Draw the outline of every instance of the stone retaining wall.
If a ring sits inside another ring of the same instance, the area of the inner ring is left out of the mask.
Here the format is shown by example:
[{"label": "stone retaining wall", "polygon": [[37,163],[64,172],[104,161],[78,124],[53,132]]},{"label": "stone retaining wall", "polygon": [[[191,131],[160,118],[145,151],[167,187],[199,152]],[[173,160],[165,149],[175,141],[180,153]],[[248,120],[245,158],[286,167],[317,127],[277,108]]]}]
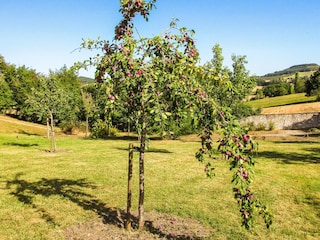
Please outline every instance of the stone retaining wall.
[{"label": "stone retaining wall", "polygon": [[241,120],[240,123],[243,125],[247,125],[252,124],[255,126],[264,126],[268,129],[269,125],[273,125],[274,129],[285,130],[295,130],[315,128],[320,128],[320,112],[315,113],[310,113],[288,114],[273,114],[261,115],[251,116]]}]

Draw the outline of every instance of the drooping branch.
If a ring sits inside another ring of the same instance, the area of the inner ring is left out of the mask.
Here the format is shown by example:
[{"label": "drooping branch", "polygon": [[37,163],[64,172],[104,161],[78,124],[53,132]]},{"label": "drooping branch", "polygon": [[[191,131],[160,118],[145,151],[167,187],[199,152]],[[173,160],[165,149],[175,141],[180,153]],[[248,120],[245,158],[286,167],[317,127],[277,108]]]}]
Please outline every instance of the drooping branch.
[{"label": "drooping branch", "polygon": [[[265,222],[267,229],[271,226],[273,218],[272,213],[261,202],[251,190],[251,185],[253,178],[254,171],[253,170],[255,163],[254,157],[257,152],[257,145],[248,134],[246,130],[242,128],[232,115],[228,111],[228,109],[220,110],[210,110],[215,113],[215,117],[204,117],[201,119],[206,121],[204,130],[200,136],[201,140],[201,147],[196,154],[196,158],[201,162],[205,163],[205,171],[208,177],[214,177],[214,168],[207,156],[210,158],[216,153],[212,146],[212,137],[213,133],[210,123],[210,118],[215,120],[211,124],[215,124],[221,137],[218,141],[218,152],[220,152],[228,162],[232,173],[232,179],[231,181],[234,185],[233,190],[234,196],[237,201],[242,220],[242,226],[248,229],[252,228],[254,224],[254,217],[256,212],[261,215]],[[205,116],[208,112],[202,112]]]}]

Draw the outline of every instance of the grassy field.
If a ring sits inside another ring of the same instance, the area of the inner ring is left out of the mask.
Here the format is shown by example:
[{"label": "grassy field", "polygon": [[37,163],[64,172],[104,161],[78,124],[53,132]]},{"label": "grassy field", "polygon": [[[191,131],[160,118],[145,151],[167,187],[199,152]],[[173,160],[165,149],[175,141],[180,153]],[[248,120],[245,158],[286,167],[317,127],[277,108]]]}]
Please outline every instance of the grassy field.
[{"label": "grassy field", "polygon": [[[150,149],[146,154],[146,187],[145,212],[155,211],[196,219],[212,229],[213,234],[212,239],[320,239],[320,149],[319,138],[304,138],[303,140],[261,141],[255,180],[253,186],[254,190],[267,204],[276,216],[271,230],[266,230],[259,220],[254,232],[248,232],[240,227],[240,220],[236,203],[232,195],[231,175],[225,161],[216,161],[216,177],[212,180],[205,178],[203,170],[203,166],[195,160],[194,155],[199,143],[192,141],[192,137],[182,140],[150,141]],[[109,140],[91,140],[69,136],[58,136],[57,143],[58,153],[50,153],[46,151],[49,147],[49,140],[43,136],[30,133],[2,133],[0,125],[0,161],[1,167],[0,178],[0,239],[57,239],[57,234],[69,226],[86,221],[93,217],[108,213],[112,209],[126,209],[127,150],[130,140],[117,139]],[[134,160],[134,186],[133,201],[135,210],[138,201],[137,154]]]},{"label": "grassy field", "polygon": [[279,80],[280,79],[285,81],[290,80],[292,80],[291,81],[295,79],[295,76],[296,72],[298,72],[300,78],[307,77],[309,78],[315,71],[308,71],[304,72],[298,71],[295,71],[295,73],[289,74],[281,74],[273,76],[263,76],[262,78],[269,81],[275,80]]},{"label": "grassy field", "polygon": [[[47,129],[45,125],[35,124],[30,122],[24,121],[19,120],[14,118],[3,115],[0,115],[0,133],[16,133],[27,134],[46,135],[47,133]],[[56,129],[57,132],[60,132],[60,129]]]},{"label": "grassy field", "polygon": [[247,102],[247,106],[248,104],[254,108],[266,108],[270,107],[283,106],[287,105],[304,103],[313,102],[316,100],[316,96],[307,97],[306,98],[305,93],[296,93],[298,94],[293,94],[282,96],[277,97],[260,99]]},{"label": "grassy field", "polygon": [[[311,71],[309,72],[299,72],[299,77],[301,78],[305,77],[309,77],[316,71]],[[290,80],[295,79],[295,74],[290,74],[286,75],[282,77],[284,81],[285,80]]]}]

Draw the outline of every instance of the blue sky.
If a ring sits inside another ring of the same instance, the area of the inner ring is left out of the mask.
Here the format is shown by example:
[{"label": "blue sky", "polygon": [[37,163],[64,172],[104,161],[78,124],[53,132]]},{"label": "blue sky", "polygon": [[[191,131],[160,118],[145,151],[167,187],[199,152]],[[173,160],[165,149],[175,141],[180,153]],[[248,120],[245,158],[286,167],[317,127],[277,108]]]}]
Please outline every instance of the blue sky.
[{"label": "blue sky", "polygon": [[[223,49],[224,65],[231,66],[231,54],[246,55],[248,61],[247,68],[251,74],[262,75],[289,67],[296,64],[313,63],[320,64],[320,12],[320,0],[195,0],[157,0],[156,7],[151,13],[147,24],[141,18],[137,19],[136,26],[140,34],[146,36],[156,35],[163,31],[169,24],[172,18],[179,19],[178,26],[196,30],[195,37],[200,52],[201,64],[212,59],[212,47],[218,42]],[[99,36],[110,41],[113,37],[114,27],[121,19],[118,0],[20,0],[0,0],[0,54],[5,58],[6,62],[19,66],[24,65],[39,72],[47,74],[49,69],[54,70],[59,69],[64,65],[70,67],[74,62],[85,59],[95,54],[88,52],[72,51],[79,47],[83,39],[95,39]],[[93,77],[93,70],[89,72],[80,71],[80,75]]]}]

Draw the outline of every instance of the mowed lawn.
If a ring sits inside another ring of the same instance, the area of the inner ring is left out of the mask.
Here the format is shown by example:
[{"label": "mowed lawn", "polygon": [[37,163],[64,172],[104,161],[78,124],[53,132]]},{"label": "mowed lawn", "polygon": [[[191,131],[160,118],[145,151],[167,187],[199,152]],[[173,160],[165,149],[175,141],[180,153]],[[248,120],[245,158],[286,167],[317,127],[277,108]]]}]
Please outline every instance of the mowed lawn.
[{"label": "mowed lawn", "polygon": [[[225,160],[216,161],[216,177],[212,180],[206,178],[203,170],[204,166],[197,162],[194,155],[200,143],[184,137],[183,140],[154,140],[149,142],[149,150],[146,154],[145,185],[145,212],[154,211],[197,219],[204,225],[212,229],[212,239],[320,239],[320,146],[319,138],[307,138],[290,141],[259,141],[260,152],[257,158],[256,173],[253,188],[256,193],[271,209],[275,218],[271,229],[267,230],[259,219],[256,227],[251,233],[240,227],[240,218],[236,202],[232,195],[231,173]],[[126,209],[128,144],[134,140],[117,139],[107,140],[91,140],[68,136],[57,136],[57,153],[46,152],[50,145],[49,140],[43,136],[28,134],[18,134],[1,133],[0,138],[0,239],[58,239],[58,233],[69,226],[86,221],[91,218],[108,213],[112,209]],[[137,209],[138,195],[138,154],[134,156],[134,179],[133,208]]]},{"label": "mowed lawn", "polygon": [[270,97],[262,99],[255,100],[247,102],[246,104],[254,108],[264,108],[282,106],[294,104],[308,103],[313,102],[316,100],[316,96],[311,96],[309,97],[305,96],[305,93],[296,93],[298,94],[293,94],[275,97]]}]

